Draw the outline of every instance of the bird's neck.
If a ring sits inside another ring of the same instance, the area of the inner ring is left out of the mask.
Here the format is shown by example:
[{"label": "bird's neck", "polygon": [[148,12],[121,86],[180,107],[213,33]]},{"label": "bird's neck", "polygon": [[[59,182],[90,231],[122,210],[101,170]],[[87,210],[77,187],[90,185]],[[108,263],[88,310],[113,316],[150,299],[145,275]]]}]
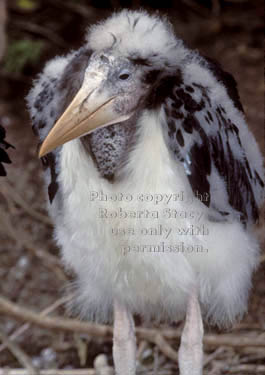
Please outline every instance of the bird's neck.
[{"label": "bird's neck", "polygon": [[92,158],[101,176],[111,182],[113,182],[117,176],[117,173],[126,162],[131,150],[137,141],[138,116],[135,116],[124,122],[107,126],[99,129],[92,133],[80,139],[81,140],[85,148]]}]

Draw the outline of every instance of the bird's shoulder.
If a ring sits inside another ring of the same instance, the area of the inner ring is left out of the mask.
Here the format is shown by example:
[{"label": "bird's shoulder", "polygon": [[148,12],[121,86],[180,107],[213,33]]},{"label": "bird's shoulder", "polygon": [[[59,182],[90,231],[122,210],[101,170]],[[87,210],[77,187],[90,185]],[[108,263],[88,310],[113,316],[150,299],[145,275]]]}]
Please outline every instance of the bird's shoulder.
[{"label": "bird's shoulder", "polygon": [[60,95],[58,87],[59,81],[63,74],[65,68],[71,56],[67,56],[65,57],[57,57],[48,62],[45,66],[43,70],[33,82],[33,86],[26,98],[27,104],[31,119],[32,128],[35,135],[39,136],[40,140],[43,140],[53,125],[57,115],[57,109],[60,104]]},{"label": "bird's shoulder", "polygon": [[[30,113],[32,129],[34,133],[39,139],[38,147],[53,126],[58,116],[58,109],[61,105],[60,100],[59,82],[67,65],[72,58],[71,54],[64,57],[57,57],[46,63],[42,73],[37,78],[33,83],[33,86],[26,98],[28,108]],[[49,180],[48,187],[48,195],[51,204],[58,190],[57,172],[56,163],[56,152],[53,151],[41,159],[44,170],[47,171],[47,179]]]},{"label": "bird's shoulder", "polygon": [[164,92],[163,108],[167,142],[172,153],[177,161],[182,163],[194,194],[207,194],[208,199],[203,202],[216,213],[220,216],[239,215],[241,222],[256,221],[258,217],[258,207],[261,202],[264,191],[262,158],[253,136],[248,129],[237,89],[236,82],[231,74],[224,71],[218,63],[211,59],[195,55],[196,56],[185,63],[172,77],[167,77]]},{"label": "bird's shoulder", "polygon": [[[31,119],[32,127],[34,134],[38,137],[40,142],[43,141],[56,121],[66,108],[80,87],[82,83],[84,73],[91,51],[86,48],[82,48],[72,52],[65,56],[57,57],[48,62],[41,73],[34,82],[32,87],[26,99]],[[48,186],[48,194],[50,202],[52,202],[58,190],[57,171],[57,150],[50,153],[41,159],[44,169],[49,171],[50,175],[50,182]]]}]

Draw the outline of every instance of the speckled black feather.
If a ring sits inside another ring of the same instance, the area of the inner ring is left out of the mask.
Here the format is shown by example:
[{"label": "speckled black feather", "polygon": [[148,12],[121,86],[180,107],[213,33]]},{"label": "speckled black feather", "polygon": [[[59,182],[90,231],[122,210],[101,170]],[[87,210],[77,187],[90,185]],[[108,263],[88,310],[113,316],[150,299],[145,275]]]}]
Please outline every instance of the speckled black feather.
[{"label": "speckled black feather", "polygon": [[5,141],[6,133],[5,129],[0,124],[0,176],[6,176],[6,171],[3,165],[3,163],[10,164],[11,162],[11,161],[6,151],[4,151],[11,147],[14,148],[14,146]]},{"label": "speckled black feather", "polygon": [[[229,119],[224,108],[213,103],[209,94],[207,88],[194,82],[191,86],[185,86],[183,81],[168,77],[162,84],[162,92],[164,100],[164,109],[166,118],[167,132],[169,146],[175,158],[183,164],[194,194],[208,194],[208,199],[202,202],[224,216],[229,214],[224,211],[221,201],[218,207],[211,205],[212,200],[210,179],[213,166],[223,179],[230,207],[237,215],[244,225],[249,221],[255,222],[258,218],[258,208],[252,187],[253,180],[263,186],[263,182],[258,173],[252,173],[247,158],[243,161],[236,158],[231,148],[229,140],[234,139],[243,151],[238,129],[236,125]],[[223,72],[220,66],[211,60],[207,60],[210,68],[217,78],[225,87],[230,98],[238,110],[243,111],[234,79],[229,73]],[[205,131],[205,124],[201,123],[202,119],[215,130],[215,136],[212,132],[210,137]],[[194,142],[188,142],[188,147],[185,142],[192,136]],[[193,98],[193,92],[197,92],[198,99]],[[156,88],[159,93],[160,88]]]},{"label": "speckled black feather", "polygon": [[41,158],[42,164],[44,168],[45,169],[50,168],[51,180],[50,184],[48,186],[48,195],[50,203],[52,203],[55,196],[57,192],[59,187],[57,179],[56,164],[56,158],[54,153],[50,153],[45,156]]},{"label": "speckled black feather", "polygon": [[244,112],[243,107],[240,101],[240,99],[237,88],[237,84],[233,76],[229,73],[223,70],[220,64],[214,59],[207,57],[204,56],[208,64],[208,66],[211,71],[217,80],[224,85],[226,89],[229,96],[238,110]]},{"label": "speckled black feather", "polygon": [[[85,48],[81,48],[67,65],[63,73],[62,78],[58,81],[56,78],[48,79],[42,84],[42,90],[36,98],[33,106],[40,112],[52,102],[55,90],[59,90],[63,99],[60,102],[60,108],[51,108],[50,117],[54,119],[54,124],[70,103],[82,85],[84,74],[92,51]],[[48,187],[48,195],[51,204],[58,190],[59,185],[58,185],[56,169],[56,153],[53,151],[41,159],[44,169],[50,168],[51,181]],[[35,135],[39,135],[40,130],[45,127],[46,123],[42,121],[36,121],[34,117],[32,120],[33,124],[32,128]]]}]

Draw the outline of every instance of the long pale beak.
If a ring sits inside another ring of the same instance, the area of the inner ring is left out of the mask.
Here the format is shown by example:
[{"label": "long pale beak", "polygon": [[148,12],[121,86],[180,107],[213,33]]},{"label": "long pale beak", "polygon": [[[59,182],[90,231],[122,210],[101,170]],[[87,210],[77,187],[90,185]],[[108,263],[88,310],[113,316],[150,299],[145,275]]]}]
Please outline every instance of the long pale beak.
[{"label": "long pale beak", "polygon": [[43,142],[39,151],[39,158],[50,152],[57,147],[71,140],[87,134],[99,127],[109,125],[127,120],[131,115],[120,115],[115,112],[113,103],[116,97],[107,97],[103,94],[99,94],[95,89],[88,93],[86,88],[82,86],[68,107],[52,128]]}]

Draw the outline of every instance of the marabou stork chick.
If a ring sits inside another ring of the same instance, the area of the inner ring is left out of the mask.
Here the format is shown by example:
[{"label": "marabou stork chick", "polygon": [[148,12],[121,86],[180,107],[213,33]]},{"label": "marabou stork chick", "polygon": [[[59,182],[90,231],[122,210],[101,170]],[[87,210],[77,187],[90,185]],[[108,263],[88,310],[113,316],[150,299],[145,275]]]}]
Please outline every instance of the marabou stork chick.
[{"label": "marabou stork chick", "polygon": [[46,65],[27,98],[34,130],[42,142],[39,153],[46,170],[45,174],[50,202],[49,209],[54,220],[56,241],[61,248],[64,264],[75,271],[78,279],[80,311],[88,318],[106,321],[114,318],[114,363],[118,375],[135,374],[135,341],[132,314],[139,313],[143,318],[174,321],[187,314],[179,354],[179,366],[182,375],[193,375],[202,373],[202,319],[222,327],[230,325],[246,311],[252,273],[258,263],[259,247],[251,228],[258,218],[258,210],[264,195],[264,172],[261,154],[254,138],[248,129],[233,77],[214,62],[189,49],[174,35],[172,27],[166,19],[140,11],[123,11],[90,28],[86,36],[86,42],[82,48],[63,57],[57,57]]}]

